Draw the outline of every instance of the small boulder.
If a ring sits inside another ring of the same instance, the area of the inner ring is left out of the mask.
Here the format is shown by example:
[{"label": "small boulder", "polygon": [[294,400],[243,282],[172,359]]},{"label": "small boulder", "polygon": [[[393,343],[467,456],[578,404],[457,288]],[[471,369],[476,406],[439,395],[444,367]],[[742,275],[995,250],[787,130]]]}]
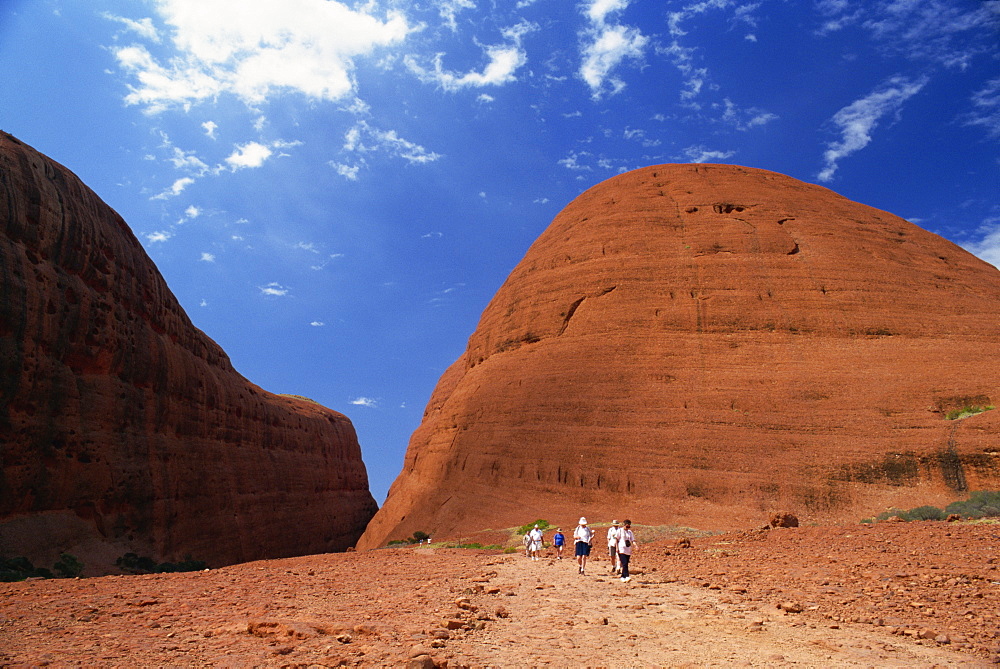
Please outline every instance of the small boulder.
[{"label": "small boulder", "polygon": [[791,528],[799,526],[799,520],[794,514],[786,512],[782,512],[778,513],[773,513],[770,517],[769,526],[775,528],[781,527],[784,528]]}]

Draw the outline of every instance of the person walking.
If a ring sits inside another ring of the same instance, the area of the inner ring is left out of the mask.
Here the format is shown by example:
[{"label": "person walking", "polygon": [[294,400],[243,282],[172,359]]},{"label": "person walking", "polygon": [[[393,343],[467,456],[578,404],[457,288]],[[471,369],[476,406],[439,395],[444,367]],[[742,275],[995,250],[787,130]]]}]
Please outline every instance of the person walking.
[{"label": "person walking", "polygon": [[607,532],[607,544],[609,555],[611,562],[611,568],[612,574],[618,573],[620,567],[619,562],[617,557],[618,553],[617,549],[618,537],[620,532],[619,521],[613,520]]},{"label": "person walking", "polygon": [[543,534],[537,523],[528,535],[530,540],[529,552],[532,560],[535,561],[539,560],[539,555],[542,549]]},{"label": "person walking", "polygon": [[629,569],[629,565],[631,556],[636,547],[635,537],[631,529],[631,520],[625,519],[618,535],[617,552],[618,550],[618,560],[621,567],[621,582],[626,583],[631,580]]},{"label": "person walking", "polygon": [[553,537],[553,544],[556,549],[557,555],[557,559],[562,560],[562,555],[563,549],[565,542],[565,537],[561,530],[561,528],[557,528],[555,533]]},{"label": "person walking", "polygon": [[581,517],[578,526],[574,529],[575,553],[578,563],[578,574],[585,574],[585,571],[587,558],[590,554],[594,533],[589,527],[586,517]]}]

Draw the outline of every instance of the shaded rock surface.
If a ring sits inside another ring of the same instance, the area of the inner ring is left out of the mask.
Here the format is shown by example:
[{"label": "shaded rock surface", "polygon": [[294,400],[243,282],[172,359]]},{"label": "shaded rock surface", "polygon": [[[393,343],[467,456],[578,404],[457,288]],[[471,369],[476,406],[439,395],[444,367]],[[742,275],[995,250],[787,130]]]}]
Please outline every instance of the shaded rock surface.
[{"label": "shaded rock surface", "polygon": [[409,446],[402,471],[358,546],[371,548],[420,530],[442,537],[475,529],[511,527],[536,518],[612,517],[717,530],[763,524],[774,510],[795,513],[802,521],[857,519],[893,506],[944,505],[975,489],[995,489],[1000,481],[1000,412],[990,411],[959,420],[947,420],[947,413],[964,406],[997,404],[1000,361],[990,353],[1000,341],[1000,272],[955,245],[892,214],[850,201],[829,190],[764,170],[722,165],[660,165],[623,174],[589,189],[566,207],[526,253],[484,312],[464,354],[443,374]]},{"label": "shaded rock surface", "polygon": [[109,564],[128,551],[166,561],[190,557],[216,565],[261,558],[340,550],[353,545],[375,510],[353,425],[345,416],[307,400],[268,393],[236,373],[224,351],[191,323],[125,222],[65,168],[6,134],[0,134],[0,456],[0,556],[26,556],[47,567],[59,551],[70,551],[88,565]]}]

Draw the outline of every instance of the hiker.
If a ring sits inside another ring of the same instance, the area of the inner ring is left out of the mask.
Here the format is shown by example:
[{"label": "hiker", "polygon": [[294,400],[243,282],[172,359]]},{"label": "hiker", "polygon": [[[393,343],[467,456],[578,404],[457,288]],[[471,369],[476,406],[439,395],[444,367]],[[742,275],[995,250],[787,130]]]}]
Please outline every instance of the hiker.
[{"label": "hiker", "polygon": [[618,556],[617,546],[618,540],[618,536],[620,532],[619,521],[613,520],[607,532],[607,544],[609,555],[611,562],[611,568],[612,574],[618,573],[620,567]]},{"label": "hiker", "polygon": [[630,581],[629,564],[632,553],[636,546],[635,538],[631,529],[631,520],[625,519],[618,535],[617,552],[618,550],[618,560],[621,567],[621,582],[626,583]]},{"label": "hiker", "polygon": [[557,555],[557,559],[562,560],[562,555],[563,549],[565,542],[565,537],[562,532],[561,528],[557,528],[555,533],[553,536],[553,544],[556,549]]},{"label": "hiker", "polygon": [[586,517],[580,517],[578,526],[574,529],[575,553],[578,563],[578,574],[585,574],[586,561],[590,553],[594,533],[589,527]]},{"label": "hiker", "polygon": [[525,551],[525,557],[530,557],[530,544],[531,546],[530,531],[523,536],[522,541]]},{"label": "hiker", "polygon": [[529,551],[532,560],[537,561],[542,548],[543,534],[537,523],[532,530],[528,534],[530,541]]}]

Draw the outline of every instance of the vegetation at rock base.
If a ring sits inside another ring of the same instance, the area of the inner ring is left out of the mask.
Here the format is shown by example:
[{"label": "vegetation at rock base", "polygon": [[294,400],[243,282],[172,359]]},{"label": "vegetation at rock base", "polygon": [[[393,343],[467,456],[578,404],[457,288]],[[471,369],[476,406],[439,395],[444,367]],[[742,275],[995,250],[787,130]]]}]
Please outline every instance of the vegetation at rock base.
[{"label": "vegetation at rock base", "polygon": [[873,517],[863,519],[861,523],[868,523],[884,521],[894,517],[902,521],[939,520],[944,520],[953,514],[968,518],[1000,517],[1000,491],[972,491],[968,500],[954,502],[948,505],[944,510],[928,505],[918,507],[908,510],[891,508]]},{"label": "vegetation at rock base", "polygon": [[43,568],[36,568],[28,559],[23,557],[7,558],[0,557],[0,582],[12,582],[24,580],[28,578],[54,578],[53,573],[49,569]]},{"label": "vegetation at rock base", "polygon": [[410,545],[425,542],[425,541],[429,542],[430,536],[429,534],[423,531],[415,531],[412,536],[402,540],[392,540],[387,543],[388,546]]},{"label": "vegetation at rock base", "polygon": [[995,405],[968,405],[948,412],[944,415],[947,420],[956,420],[979,414],[991,410],[995,409]]},{"label": "vegetation at rock base", "polygon": [[525,534],[532,530],[536,524],[541,530],[547,530],[550,526],[549,520],[539,519],[517,528],[517,534]]},{"label": "vegetation at rock base", "polygon": [[193,560],[189,555],[182,561],[175,563],[168,562],[162,563],[157,563],[152,559],[129,552],[117,559],[115,564],[125,573],[132,574],[165,573],[199,571],[209,568],[204,561]]},{"label": "vegetation at rock base", "polygon": [[24,557],[18,557],[10,558],[0,557],[0,582],[14,582],[34,578],[50,579],[55,578],[76,578],[80,576],[84,568],[83,564],[75,555],[63,552],[51,570],[43,567],[35,567],[30,560]]},{"label": "vegetation at rock base", "polygon": [[969,499],[965,501],[954,502],[946,507],[945,512],[958,514],[968,518],[1000,517],[1000,491],[975,491],[970,493]]},{"label": "vegetation at rock base", "polygon": [[60,558],[53,568],[62,578],[74,578],[80,576],[84,567],[83,563],[76,557],[68,553],[64,552],[60,554]]}]

